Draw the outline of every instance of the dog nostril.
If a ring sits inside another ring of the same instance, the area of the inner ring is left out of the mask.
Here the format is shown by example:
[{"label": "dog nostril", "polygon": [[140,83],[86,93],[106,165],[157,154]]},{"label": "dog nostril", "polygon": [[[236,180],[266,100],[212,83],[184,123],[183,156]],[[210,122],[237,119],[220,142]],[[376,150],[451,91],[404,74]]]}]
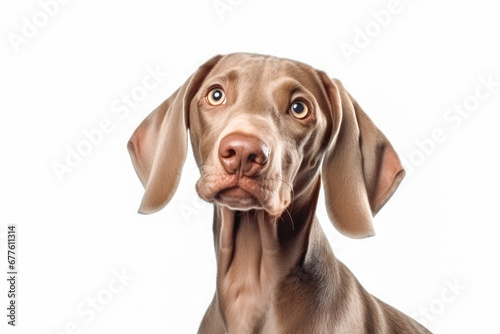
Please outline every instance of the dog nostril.
[{"label": "dog nostril", "polygon": [[257,156],[257,155],[253,153],[249,155],[248,160],[248,161],[253,162],[257,162],[255,161]]},{"label": "dog nostril", "polygon": [[226,157],[228,158],[232,157],[236,155],[236,153],[234,149],[230,149],[229,148],[228,153]]},{"label": "dog nostril", "polygon": [[222,153],[221,151],[221,157],[226,159],[234,157],[236,155],[236,151],[233,149],[227,149],[226,151]]}]

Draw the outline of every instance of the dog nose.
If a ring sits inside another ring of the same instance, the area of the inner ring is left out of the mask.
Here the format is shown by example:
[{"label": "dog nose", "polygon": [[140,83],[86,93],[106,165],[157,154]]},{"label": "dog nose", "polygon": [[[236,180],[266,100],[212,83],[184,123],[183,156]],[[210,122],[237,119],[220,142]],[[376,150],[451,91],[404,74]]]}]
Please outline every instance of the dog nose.
[{"label": "dog nose", "polygon": [[252,176],[262,169],[267,162],[269,157],[270,151],[269,147],[265,145],[262,141],[255,137],[249,135],[239,134],[229,134],[220,141],[219,150],[219,158],[225,170],[230,174],[235,174],[239,172],[241,175]]}]

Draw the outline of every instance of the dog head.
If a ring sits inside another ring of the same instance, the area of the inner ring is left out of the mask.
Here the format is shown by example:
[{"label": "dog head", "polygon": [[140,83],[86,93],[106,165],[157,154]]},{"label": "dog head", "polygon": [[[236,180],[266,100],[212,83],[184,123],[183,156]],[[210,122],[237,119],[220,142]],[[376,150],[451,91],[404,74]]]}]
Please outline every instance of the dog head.
[{"label": "dog head", "polygon": [[267,56],[247,54],[233,54],[225,56],[216,56],[200,67],[181,87],[146,118],[133,134],[128,146],[136,171],[146,190],[138,212],[149,213],[158,211],[168,203],[177,188],[187,150],[188,128],[195,158],[201,174],[195,188],[202,199],[237,210],[263,209],[271,216],[278,217],[295,201],[307,196],[307,191],[321,172],[324,187],[328,214],[338,230],[351,237],[365,237],[373,234],[372,218],[391,196],[404,176],[399,159],[388,140],[370,120],[338,80],[332,80],[326,74],[300,62]]}]

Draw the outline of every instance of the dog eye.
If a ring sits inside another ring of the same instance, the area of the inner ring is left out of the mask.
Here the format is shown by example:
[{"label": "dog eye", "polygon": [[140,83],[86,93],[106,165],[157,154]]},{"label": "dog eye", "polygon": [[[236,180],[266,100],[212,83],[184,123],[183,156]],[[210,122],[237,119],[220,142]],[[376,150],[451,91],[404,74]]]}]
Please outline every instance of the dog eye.
[{"label": "dog eye", "polygon": [[304,102],[300,101],[296,101],[294,102],[293,102],[290,108],[290,111],[292,115],[296,118],[301,119],[305,118],[309,113],[308,107],[307,106]]},{"label": "dog eye", "polygon": [[207,101],[210,105],[217,106],[222,104],[226,102],[225,94],[223,90],[220,88],[214,88],[208,93],[207,97]]}]

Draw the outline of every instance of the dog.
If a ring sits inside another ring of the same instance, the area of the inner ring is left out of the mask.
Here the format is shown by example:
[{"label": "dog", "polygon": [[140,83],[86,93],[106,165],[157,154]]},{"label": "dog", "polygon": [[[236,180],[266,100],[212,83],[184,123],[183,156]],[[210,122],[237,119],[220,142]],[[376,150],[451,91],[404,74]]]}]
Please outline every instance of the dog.
[{"label": "dog", "polygon": [[138,213],[150,214],[162,209],[172,198],[178,186],[187,152],[188,130],[194,156],[201,175],[196,184],[196,191],[202,199],[214,204],[213,232],[217,264],[216,292],[199,327],[200,333],[430,333],[427,329],[406,315],[369,294],[344,264],[335,257],[315,215],[320,188],[323,184],[328,215],[337,230],[350,238],[363,238],[375,235],[372,219],[394,193],[405,174],[397,154],[385,136],[374,124],[338,80],[329,78],[325,73],[297,61],[255,54],[236,53],[215,56],[204,64],[175,92],[149,115],[137,128],[127,145],[134,168],[145,189]]}]

